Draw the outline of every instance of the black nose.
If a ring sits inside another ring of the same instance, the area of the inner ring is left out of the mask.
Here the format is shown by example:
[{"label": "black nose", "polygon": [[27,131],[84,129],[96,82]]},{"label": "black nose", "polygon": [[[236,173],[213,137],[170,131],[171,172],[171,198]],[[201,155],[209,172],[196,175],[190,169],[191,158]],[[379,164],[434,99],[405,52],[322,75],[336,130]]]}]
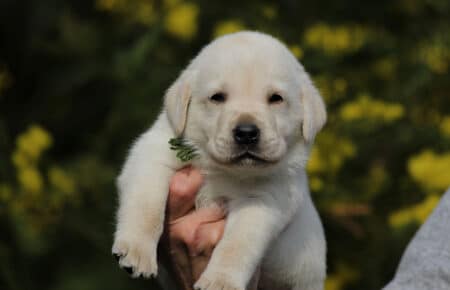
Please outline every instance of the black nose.
[{"label": "black nose", "polygon": [[256,125],[252,124],[241,124],[237,126],[233,129],[234,139],[238,145],[250,145],[255,144],[259,141],[260,131],[258,127]]}]

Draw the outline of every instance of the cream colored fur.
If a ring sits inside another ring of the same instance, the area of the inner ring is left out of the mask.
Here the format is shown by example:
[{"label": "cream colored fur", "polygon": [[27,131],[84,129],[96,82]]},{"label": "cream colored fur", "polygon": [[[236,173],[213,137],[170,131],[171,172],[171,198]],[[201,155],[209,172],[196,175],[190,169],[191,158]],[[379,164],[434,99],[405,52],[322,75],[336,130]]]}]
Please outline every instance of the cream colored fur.
[{"label": "cream colored fur", "polygon": [[[322,99],[303,68],[285,46],[270,36],[255,32],[241,32],[219,38],[204,48],[193,60],[169,89],[165,98],[165,108],[153,126],[136,141],[130,152],[118,181],[120,201],[113,252],[121,256],[120,266],[133,268],[133,277],[157,275],[156,247],[162,231],[170,177],[179,169],[186,165],[177,160],[174,152],[169,149],[168,140],[175,136],[182,136],[198,149],[198,157],[191,162],[205,174],[205,182],[197,197],[197,206],[208,206],[220,199],[227,199],[228,214],[224,235],[218,244],[205,271],[194,286],[203,290],[244,290],[258,264],[262,269],[261,283],[272,289],[322,290],[326,271],[326,244],[320,219],[310,197],[305,167],[315,135],[325,123],[326,113]],[[241,122],[252,122],[260,128],[261,134],[257,155],[267,161],[262,163],[250,160],[233,161],[238,151],[232,135],[233,128]],[[225,93],[225,103],[212,102],[209,97],[219,92]],[[275,93],[283,97],[284,102],[269,104],[267,99]]]}]

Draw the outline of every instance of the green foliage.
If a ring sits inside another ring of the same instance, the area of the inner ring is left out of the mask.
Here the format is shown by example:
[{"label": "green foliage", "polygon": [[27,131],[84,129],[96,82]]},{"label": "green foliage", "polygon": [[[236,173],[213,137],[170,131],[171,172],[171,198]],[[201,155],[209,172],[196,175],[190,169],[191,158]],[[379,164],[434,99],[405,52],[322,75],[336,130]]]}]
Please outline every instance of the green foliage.
[{"label": "green foliage", "polygon": [[[440,0],[348,1],[251,1],[115,0],[0,0],[0,232],[0,289],[159,289],[153,282],[129,280],[110,255],[117,196],[114,181],[132,141],[149,126],[160,111],[164,91],[201,47],[217,36],[244,29],[262,30],[283,40],[311,74],[327,103],[329,122],[317,138],[308,167],[311,188],[326,229],[329,271],[327,290],[380,289],[392,276],[405,245],[439,200],[440,195],[450,183],[450,80],[449,76],[450,44],[449,2]],[[185,148],[181,140],[170,142],[183,161],[195,156],[195,150]]]},{"label": "green foliage", "polygon": [[176,151],[176,157],[180,159],[182,162],[186,162],[192,160],[196,155],[196,149],[192,146],[187,143],[183,138],[179,137],[177,138],[173,138],[169,140],[170,148],[172,150]]}]

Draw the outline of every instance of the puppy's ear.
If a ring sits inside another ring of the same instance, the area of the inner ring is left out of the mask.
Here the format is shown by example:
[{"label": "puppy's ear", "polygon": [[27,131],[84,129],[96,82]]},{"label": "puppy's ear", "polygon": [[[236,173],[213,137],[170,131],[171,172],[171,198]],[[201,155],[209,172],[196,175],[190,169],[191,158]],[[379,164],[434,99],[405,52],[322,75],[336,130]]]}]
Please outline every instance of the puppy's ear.
[{"label": "puppy's ear", "polygon": [[186,123],[189,104],[191,98],[192,72],[186,69],[171,86],[167,91],[165,97],[165,107],[169,121],[171,124],[176,136],[178,137],[182,135],[184,131]]},{"label": "puppy's ear", "polygon": [[302,131],[304,139],[308,142],[312,142],[315,136],[321,129],[324,125],[326,121],[326,110],[325,105],[321,96],[319,92],[307,74],[302,69],[302,82],[301,95],[303,111],[303,120]]}]

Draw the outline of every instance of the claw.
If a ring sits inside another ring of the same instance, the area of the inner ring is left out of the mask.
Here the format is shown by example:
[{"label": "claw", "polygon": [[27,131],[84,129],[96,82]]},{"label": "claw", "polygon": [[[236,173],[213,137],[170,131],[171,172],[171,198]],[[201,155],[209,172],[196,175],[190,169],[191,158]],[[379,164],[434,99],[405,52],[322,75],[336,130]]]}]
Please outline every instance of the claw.
[{"label": "claw", "polygon": [[119,261],[122,256],[122,255],[114,253],[112,254],[116,261],[119,262]]},{"label": "claw", "polygon": [[133,268],[131,267],[123,267],[123,268],[128,274],[132,275],[133,273]]}]

